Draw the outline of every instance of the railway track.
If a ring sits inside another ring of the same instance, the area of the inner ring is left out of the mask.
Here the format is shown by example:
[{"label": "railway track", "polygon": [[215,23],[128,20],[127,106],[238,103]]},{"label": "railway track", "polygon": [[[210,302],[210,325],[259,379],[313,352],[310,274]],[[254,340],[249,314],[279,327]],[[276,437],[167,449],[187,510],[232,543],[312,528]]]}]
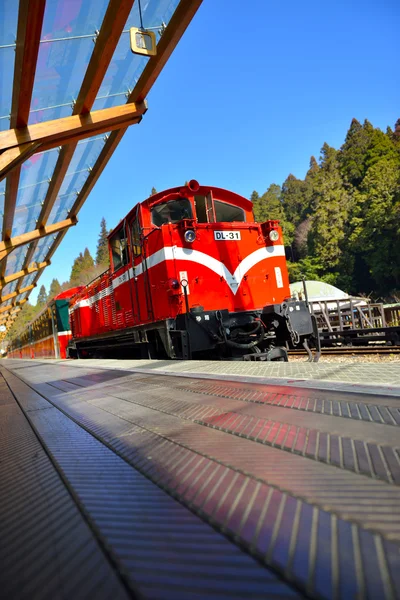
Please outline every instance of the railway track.
[{"label": "railway track", "polygon": [[[381,355],[400,354],[400,346],[374,346],[376,347],[368,346],[353,346],[347,347],[322,347],[322,354],[325,355]],[[290,350],[288,355],[297,356],[295,355],[307,356],[307,353],[303,350]]]},{"label": "railway track", "polygon": [[[399,400],[393,397],[244,383],[75,367],[74,363],[48,366],[15,360],[15,370],[0,369],[63,478],[70,485],[105,554],[111,550],[114,565],[123,573],[125,590],[150,598],[176,598],[239,597],[381,598],[391,600],[400,596],[398,561],[400,542],[400,501]],[[181,511],[165,498],[178,500]],[[211,525],[213,529],[202,529],[200,524]],[[192,519],[183,511],[189,509]]]}]

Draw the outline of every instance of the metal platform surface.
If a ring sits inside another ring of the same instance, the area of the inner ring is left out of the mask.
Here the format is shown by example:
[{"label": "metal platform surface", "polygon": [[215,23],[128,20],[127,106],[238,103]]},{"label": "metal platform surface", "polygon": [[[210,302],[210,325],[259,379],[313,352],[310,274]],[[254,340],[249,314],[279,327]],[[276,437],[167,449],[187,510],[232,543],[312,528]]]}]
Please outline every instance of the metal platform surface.
[{"label": "metal platform surface", "polygon": [[[272,383],[324,389],[334,389],[342,391],[355,391],[390,394],[400,397],[400,360],[379,363],[346,361],[346,363],[311,363],[304,361],[275,362],[215,361],[203,361],[139,360],[88,359],[75,361],[75,367],[82,366],[86,368],[90,366],[97,368],[161,374],[172,375],[177,374],[191,377],[227,379],[249,383],[253,382]],[[50,361],[59,364],[67,361]]]},{"label": "metal platform surface", "polygon": [[0,464],[0,562],[0,590],[7,590],[7,598],[166,598],[187,600],[205,598],[400,598],[400,395],[388,394],[309,389],[303,386],[259,383],[163,374],[127,371],[128,363],[73,362],[1,360],[0,442],[3,447]]}]

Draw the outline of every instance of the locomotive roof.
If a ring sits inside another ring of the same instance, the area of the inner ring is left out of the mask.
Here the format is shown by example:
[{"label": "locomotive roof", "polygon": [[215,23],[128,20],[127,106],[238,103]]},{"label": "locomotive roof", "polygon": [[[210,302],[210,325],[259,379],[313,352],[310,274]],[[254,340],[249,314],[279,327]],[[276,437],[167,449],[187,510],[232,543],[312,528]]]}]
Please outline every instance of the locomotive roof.
[{"label": "locomotive roof", "polygon": [[159,204],[167,199],[171,196],[178,195],[183,197],[187,196],[206,195],[211,191],[215,199],[234,204],[247,211],[252,210],[253,205],[251,201],[236,193],[225,189],[214,186],[199,186],[198,190],[194,191],[187,185],[172,188],[159,192],[149,197],[145,200],[136,204],[126,216],[122,219],[118,223],[109,234],[108,238],[112,237],[121,224],[125,219],[129,220],[133,216],[139,205],[149,209],[153,206]]}]

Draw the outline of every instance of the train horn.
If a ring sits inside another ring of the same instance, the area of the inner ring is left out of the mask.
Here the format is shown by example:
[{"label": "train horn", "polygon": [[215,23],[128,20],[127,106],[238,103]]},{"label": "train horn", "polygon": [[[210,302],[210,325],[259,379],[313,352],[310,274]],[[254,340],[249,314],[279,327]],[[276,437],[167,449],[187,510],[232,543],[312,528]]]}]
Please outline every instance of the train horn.
[{"label": "train horn", "polygon": [[198,191],[200,187],[199,183],[196,180],[192,179],[194,180],[190,180],[187,186],[190,190],[190,191],[194,192],[194,193]]}]

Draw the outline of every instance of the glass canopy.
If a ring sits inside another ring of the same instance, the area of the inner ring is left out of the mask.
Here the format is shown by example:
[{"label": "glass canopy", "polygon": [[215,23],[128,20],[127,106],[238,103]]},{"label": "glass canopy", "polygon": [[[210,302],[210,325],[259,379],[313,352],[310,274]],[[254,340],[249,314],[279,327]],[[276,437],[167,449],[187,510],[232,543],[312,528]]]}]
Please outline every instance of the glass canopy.
[{"label": "glass canopy", "polygon": [[[11,306],[30,295],[23,289],[36,284],[45,265],[82,206],[91,188],[118,144],[127,126],[136,121],[127,115],[125,125],[117,112],[125,106],[130,106],[137,123],[145,111],[140,103],[136,106],[130,103],[131,97],[144,99],[200,4],[202,0],[141,0],[143,27],[155,31],[157,42],[157,55],[151,58],[131,53],[129,28],[140,26],[138,1],[125,2],[124,8],[115,0],[38,0],[27,2],[0,0],[0,216],[2,220],[2,238],[0,244],[0,308]],[[100,120],[90,119],[91,129],[70,134],[65,129],[76,115],[107,110],[107,119],[115,119],[116,124],[105,134]],[[6,136],[9,129],[21,130],[22,138],[28,131],[27,141],[35,141],[35,146],[23,145],[18,134],[12,144]],[[48,138],[37,126],[50,121]]]}]

